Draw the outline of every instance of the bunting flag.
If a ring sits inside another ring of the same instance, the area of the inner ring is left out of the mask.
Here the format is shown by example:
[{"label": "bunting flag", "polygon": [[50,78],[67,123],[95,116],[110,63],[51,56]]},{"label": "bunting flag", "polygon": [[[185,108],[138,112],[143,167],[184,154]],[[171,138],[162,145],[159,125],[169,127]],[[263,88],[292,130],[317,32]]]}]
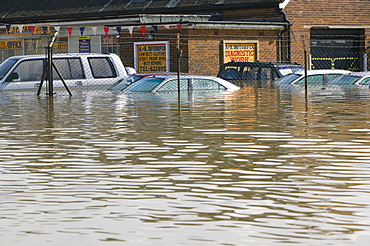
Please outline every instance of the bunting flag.
[{"label": "bunting flag", "polygon": [[[141,30],[143,36],[145,36],[146,32],[147,26],[138,26]],[[72,36],[73,30],[73,28],[73,26],[66,27],[69,36]],[[49,32],[48,26],[42,26],[43,34],[45,35]],[[34,35],[35,30],[35,26],[29,26],[28,28],[31,34]],[[130,26],[126,27],[129,31],[131,36],[133,35],[134,26]],[[121,36],[122,27],[117,25],[116,30],[119,36]],[[103,27],[105,35],[108,36],[109,34],[110,27]],[[81,26],[83,27],[79,27],[81,37],[82,36],[83,36],[85,31],[85,27]],[[96,35],[98,27],[91,27],[93,35]],[[155,32],[158,33],[159,31],[158,25],[153,25],[152,27]],[[17,25],[18,28],[20,33],[22,33],[24,25]],[[176,26],[181,33],[182,31],[182,24],[177,24]],[[9,32],[11,28],[11,24],[6,24],[6,28],[7,32]],[[60,31],[60,26],[57,26],[53,28],[58,32]],[[194,25],[193,24],[189,24],[187,25],[193,29],[195,29]],[[165,29],[170,29],[170,25],[164,25]]]},{"label": "bunting flag", "polygon": [[58,32],[60,31],[60,26],[56,26],[56,27],[53,28]]},{"label": "bunting flag", "polygon": [[140,26],[141,31],[143,36],[145,35],[146,26]]},{"label": "bunting flag", "polygon": [[29,29],[32,35],[34,35],[35,27],[36,26],[29,26]]},{"label": "bunting flag", "polygon": [[44,36],[45,35],[46,35],[48,31],[48,26],[42,26]]},{"label": "bunting flag", "polygon": [[21,33],[23,32],[23,25],[19,25],[17,26],[20,34]]},{"label": "bunting flag", "polygon": [[116,27],[117,32],[120,37],[121,34],[121,27]]},{"label": "bunting flag", "polygon": [[80,33],[82,37],[85,29],[85,28],[86,27],[80,27]]},{"label": "bunting flag", "polygon": [[104,27],[104,32],[107,37],[109,32],[109,27]]},{"label": "bunting flag", "polygon": [[8,33],[10,30],[11,25],[10,24],[6,24],[6,29]]},{"label": "bunting flag", "polygon": [[131,26],[129,27],[128,27],[131,37],[133,33],[133,27]]},{"label": "bunting flag", "polygon": [[176,26],[180,31],[181,33],[182,31],[182,25],[181,24],[177,24]]},{"label": "bunting flag", "polygon": [[97,33],[97,27],[91,27],[93,34],[96,35]]},{"label": "bunting flag", "polygon": [[73,27],[67,27],[67,30],[70,37],[72,35]]}]

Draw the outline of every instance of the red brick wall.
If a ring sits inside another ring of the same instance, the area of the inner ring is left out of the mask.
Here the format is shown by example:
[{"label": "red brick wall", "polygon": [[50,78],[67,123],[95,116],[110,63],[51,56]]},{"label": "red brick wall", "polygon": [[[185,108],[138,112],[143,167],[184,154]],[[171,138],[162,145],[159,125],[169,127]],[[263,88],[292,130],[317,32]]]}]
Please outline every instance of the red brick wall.
[{"label": "red brick wall", "polygon": [[188,60],[189,68],[189,73],[208,75],[214,76],[217,75],[219,69],[220,45],[220,40],[206,40],[208,41],[200,40],[189,40],[188,52],[189,52]]},{"label": "red brick wall", "polygon": [[[205,29],[197,28],[195,29],[184,27],[180,35],[180,48],[182,52],[180,72],[184,72],[216,76],[223,62],[223,40],[258,41],[258,61],[278,61],[278,30],[267,30],[263,31],[259,30],[223,29]],[[146,35],[143,36],[140,31],[134,32],[132,36],[123,30],[120,40],[120,55],[122,60],[126,66],[134,66],[134,42],[142,42],[149,41]],[[161,28],[158,33],[154,33],[154,41],[170,41],[170,69],[173,73],[177,71],[177,34],[179,31],[174,28],[168,30]]]},{"label": "red brick wall", "polygon": [[370,0],[338,0],[334,1],[330,0],[291,0],[283,11],[287,14],[287,18],[292,24],[291,30],[292,46],[292,55],[296,54],[303,53],[303,41],[304,41],[308,50],[309,50],[309,40],[310,30],[307,26],[329,25],[334,26],[340,26],[349,28],[365,28],[365,38],[370,34],[369,30],[364,27],[370,26],[370,16],[369,12],[370,8]]},{"label": "red brick wall", "polygon": [[231,29],[227,30],[223,29],[224,30],[195,30],[189,31],[188,37],[184,37],[184,39],[188,39],[188,46],[184,47],[187,51],[188,56],[186,60],[188,63],[189,73],[193,73],[216,76],[223,62],[223,41],[239,40],[242,41],[258,41],[258,52],[257,57],[259,61],[279,61],[278,52],[278,31],[244,30],[235,30]]}]

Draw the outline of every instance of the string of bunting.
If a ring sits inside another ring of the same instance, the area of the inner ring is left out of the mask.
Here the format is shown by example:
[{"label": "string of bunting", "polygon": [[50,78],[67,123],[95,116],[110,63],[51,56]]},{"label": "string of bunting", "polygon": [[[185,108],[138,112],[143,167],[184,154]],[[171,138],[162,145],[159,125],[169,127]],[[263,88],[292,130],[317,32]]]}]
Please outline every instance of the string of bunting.
[{"label": "string of bunting", "polygon": [[[103,27],[104,33],[107,37],[109,34],[110,30],[115,29],[118,35],[121,35],[122,29],[124,28],[128,29],[129,32],[132,37],[134,29],[134,28],[138,28],[140,29],[143,36],[145,35],[148,27],[151,27],[157,34],[159,31],[159,27],[158,25],[154,25],[148,26],[145,25],[141,26],[131,26],[123,27],[119,26],[115,27],[107,27],[105,26]],[[17,27],[20,34],[28,34],[28,33],[33,35],[35,34],[36,26],[34,25],[30,26],[20,25],[14,25]],[[179,31],[182,32],[182,30],[183,24],[178,24],[174,25],[164,25],[165,28],[168,29],[172,26],[176,26]],[[66,29],[69,36],[73,36],[73,31],[75,27],[71,26],[67,26]],[[42,31],[45,36],[47,34],[49,30],[49,26],[42,26]],[[79,27],[79,32],[81,36],[83,36],[85,32],[86,28],[84,26],[80,26],[82,27]],[[98,27],[91,27],[91,30],[94,35],[98,34],[97,33]],[[7,23],[6,27],[7,33],[9,33],[11,29],[12,25]],[[59,33],[61,27],[60,26],[54,27]],[[195,29],[193,25],[191,24],[185,24],[191,28]]]}]

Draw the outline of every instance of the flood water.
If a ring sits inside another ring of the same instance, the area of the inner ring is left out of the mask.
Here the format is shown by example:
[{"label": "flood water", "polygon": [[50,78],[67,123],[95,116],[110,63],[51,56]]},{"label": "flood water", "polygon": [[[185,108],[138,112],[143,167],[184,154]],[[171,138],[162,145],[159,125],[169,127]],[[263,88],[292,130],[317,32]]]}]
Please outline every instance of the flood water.
[{"label": "flood water", "polygon": [[370,235],[370,91],[341,91],[319,90],[309,92],[306,99],[303,91],[279,91],[272,89],[244,88],[238,92],[187,94],[164,94],[121,95],[108,92],[77,94],[72,96],[60,95],[51,98],[32,95],[0,94],[0,245],[90,245],[170,246],[187,245],[205,246],[224,245],[299,245],[306,246],[329,245],[368,245]]}]

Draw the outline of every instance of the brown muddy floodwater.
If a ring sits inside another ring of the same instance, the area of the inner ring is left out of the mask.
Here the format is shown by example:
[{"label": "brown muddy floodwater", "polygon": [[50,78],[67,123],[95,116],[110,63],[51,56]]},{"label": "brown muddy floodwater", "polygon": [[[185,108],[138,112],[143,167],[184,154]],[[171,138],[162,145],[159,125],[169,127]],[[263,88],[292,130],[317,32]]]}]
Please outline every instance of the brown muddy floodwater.
[{"label": "brown muddy floodwater", "polygon": [[245,88],[237,92],[218,93],[182,94],[179,102],[177,93],[129,95],[106,93],[77,94],[72,96],[58,95],[51,99],[44,96],[9,94],[0,94],[0,243],[5,246],[125,245],[133,246],[152,245],[156,246],[283,245],[319,246],[324,245],[370,245],[370,91],[337,91],[319,90],[309,92],[307,100],[303,91],[276,91],[272,89]]}]

